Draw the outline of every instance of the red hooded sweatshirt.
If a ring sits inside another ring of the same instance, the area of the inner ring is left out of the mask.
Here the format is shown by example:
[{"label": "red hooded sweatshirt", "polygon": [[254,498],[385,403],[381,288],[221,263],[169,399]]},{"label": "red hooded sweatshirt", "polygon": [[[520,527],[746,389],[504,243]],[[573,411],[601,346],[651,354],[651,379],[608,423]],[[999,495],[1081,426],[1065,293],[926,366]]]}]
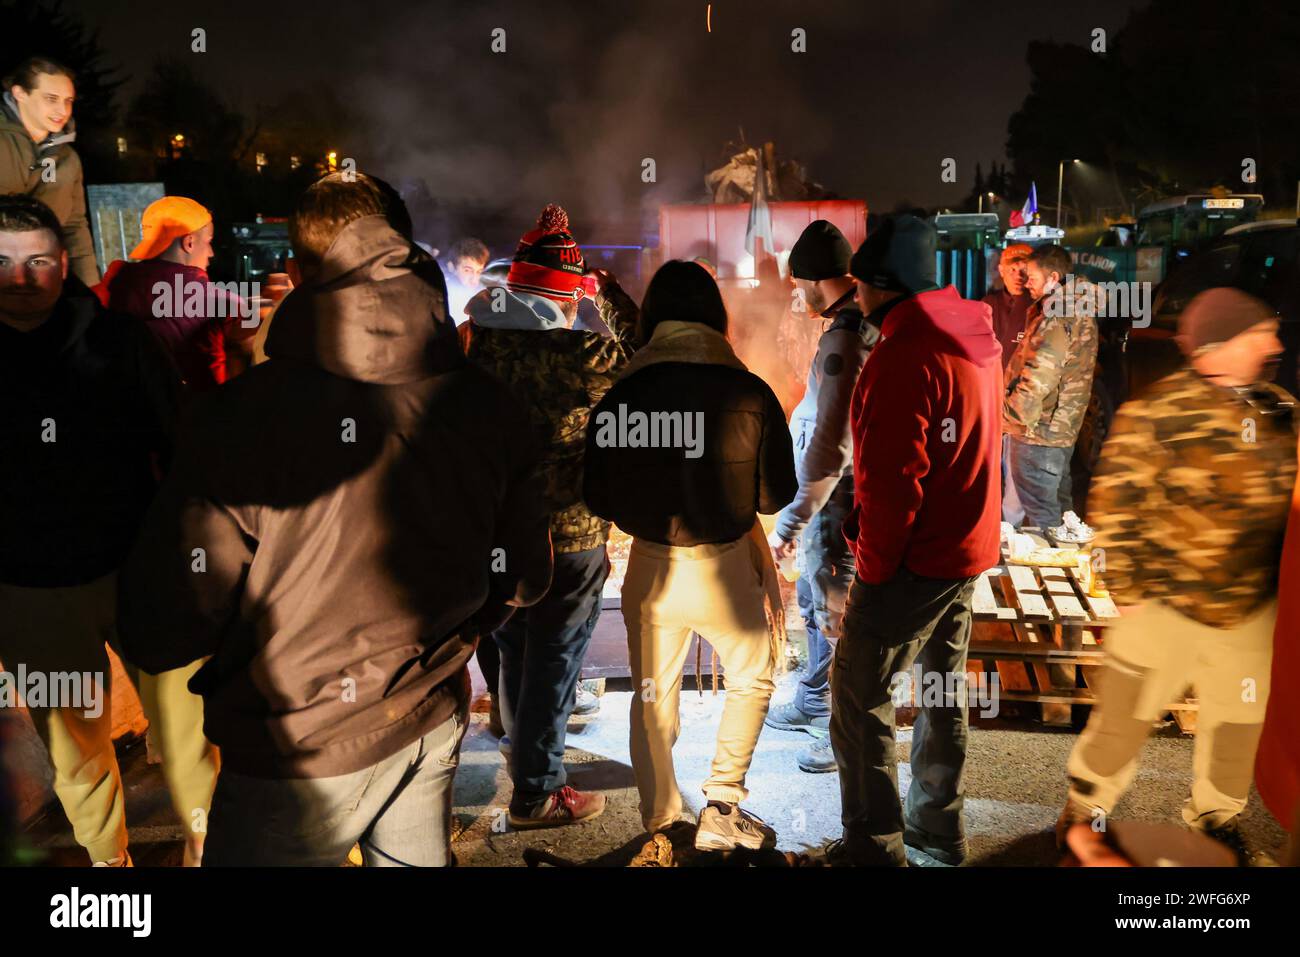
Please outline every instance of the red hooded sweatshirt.
[{"label": "red hooded sweatshirt", "polygon": [[844,530],[856,557],[858,577],[871,584],[891,579],[901,565],[919,576],[948,579],[972,578],[999,561],[1002,373],[1001,348],[993,332],[988,305],[963,299],[951,286],[909,297],[889,310],[883,321],[882,338],[866,362],[855,389],[850,415],[854,446],[855,505]]}]

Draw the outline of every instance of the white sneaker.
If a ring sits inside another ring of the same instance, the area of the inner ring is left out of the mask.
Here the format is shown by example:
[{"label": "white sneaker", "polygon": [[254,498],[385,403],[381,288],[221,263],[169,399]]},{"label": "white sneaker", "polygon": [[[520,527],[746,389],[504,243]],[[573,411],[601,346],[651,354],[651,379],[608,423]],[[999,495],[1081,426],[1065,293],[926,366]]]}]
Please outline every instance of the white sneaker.
[{"label": "white sneaker", "polygon": [[97,861],[92,864],[93,867],[133,867],[133,863],[128,851],[124,851],[122,855],[105,861]]},{"label": "white sneaker", "polygon": [[737,805],[726,805],[725,811],[710,803],[700,813],[695,840],[695,849],[705,851],[726,851],[740,847],[756,850],[774,848],[776,843],[776,832],[761,819]]}]

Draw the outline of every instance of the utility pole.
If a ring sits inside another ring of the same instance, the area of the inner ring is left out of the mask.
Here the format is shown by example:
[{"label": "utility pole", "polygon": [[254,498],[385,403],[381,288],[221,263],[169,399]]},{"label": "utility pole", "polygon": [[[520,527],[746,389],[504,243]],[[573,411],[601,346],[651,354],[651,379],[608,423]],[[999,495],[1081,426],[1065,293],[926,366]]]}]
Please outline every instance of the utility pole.
[{"label": "utility pole", "polygon": [[1056,228],[1061,228],[1062,213],[1061,210],[1063,187],[1063,180],[1064,160],[1061,160],[1058,165],[1058,191],[1056,209]]},{"label": "utility pole", "polygon": [[[1062,213],[1061,209],[1062,203],[1064,160],[1061,160],[1058,166],[1058,186],[1056,227],[1061,229]],[[1078,163],[1079,159],[1072,159],[1071,163]]]}]

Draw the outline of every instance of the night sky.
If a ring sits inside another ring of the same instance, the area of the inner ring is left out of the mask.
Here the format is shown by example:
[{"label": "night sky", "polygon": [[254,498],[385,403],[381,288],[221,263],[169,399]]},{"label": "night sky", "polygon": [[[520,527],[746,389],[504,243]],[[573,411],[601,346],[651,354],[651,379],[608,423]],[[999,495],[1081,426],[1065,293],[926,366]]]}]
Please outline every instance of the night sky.
[{"label": "night sky", "polygon": [[[929,206],[958,202],[971,189],[975,163],[1003,159],[1007,120],[1029,90],[1025,45],[1036,38],[1087,44],[1095,26],[1114,36],[1135,3],[1130,0],[1021,4],[920,0],[892,3],[713,2],[712,33],[706,32],[706,3],[419,3],[402,0],[331,6],[317,2],[233,0],[201,5],[167,0],[80,4],[111,59],[129,76],[140,76],[158,55],[194,59],[200,73],[243,110],[331,87],[371,125],[357,142],[340,144],[343,154],[399,184],[421,177],[434,193],[493,204],[534,203],[555,199],[583,208],[627,207],[702,196],[701,177],[742,127],[751,144],[775,139],[779,155],[803,160],[813,178],[844,196],[865,198],[874,209],[887,210],[903,200]],[[940,161],[947,156],[958,160],[958,183],[940,182]],[[190,29],[207,29],[208,53],[190,54]],[[658,184],[641,184],[641,161],[650,156],[657,162]],[[808,53],[791,53],[791,29],[806,29]],[[507,30],[507,53],[489,52],[494,27]],[[134,88],[129,82],[118,96],[124,106]],[[1055,171],[1038,173],[1040,187]]]}]

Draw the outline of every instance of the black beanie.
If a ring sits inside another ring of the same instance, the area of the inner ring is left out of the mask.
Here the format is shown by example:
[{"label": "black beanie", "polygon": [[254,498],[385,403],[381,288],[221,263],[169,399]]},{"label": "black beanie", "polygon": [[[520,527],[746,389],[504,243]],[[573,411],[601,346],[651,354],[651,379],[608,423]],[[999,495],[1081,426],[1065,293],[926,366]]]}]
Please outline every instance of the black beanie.
[{"label": "black beanie", "polygon": [[704,267],[693,261],[671,260],[666,262],[657,270],[646,289],[641,308],[640,326],[643,343],[648,341],[654,329],[662,320],[673,320],[701,323],[725,334],[728,326],[725,305],[716,282]]},{"label": "black beanie", "polygon": [[794,278],[815,281],[841,277],[848,274],[852,248],[840,230],[827,220],[816,220],[805,228],[791,250],[789,257],[789,272]]},{"label": "black beanie", "polygon": [[868,235],[851,260],[850,271],[855,278],[867,285],[886,290],[914,293],[936,288],[936,261],[937,235],[933,227],[915,216],[903,214],[890,217]]}]

